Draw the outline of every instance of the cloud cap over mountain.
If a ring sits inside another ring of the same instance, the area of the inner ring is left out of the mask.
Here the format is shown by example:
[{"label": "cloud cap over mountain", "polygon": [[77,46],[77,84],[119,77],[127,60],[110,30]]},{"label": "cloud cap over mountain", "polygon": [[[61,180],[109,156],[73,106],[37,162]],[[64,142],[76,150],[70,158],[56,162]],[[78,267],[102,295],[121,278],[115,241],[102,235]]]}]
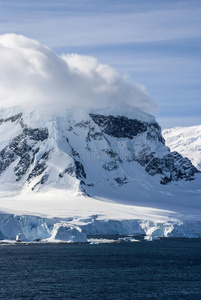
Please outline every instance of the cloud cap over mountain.
[{"label": "cloud cap over mountain", "polygon": [[10,34],[0,35],[0,106],[4,107],[17,105],[21,105],[26,109],[48,109],[57,110],[58,108],[63,110],[75,106],[84,107],[88,109],[97,109],[105,107],[123,107],[127,105],[149,112],[156,106],[153,101],[147,93],[144,87],[134,84],[121,77],[115,70],[107,65],[100,64],[94,57],[87,56],[83,56],[76,54],[70,54],[59,56],[54,53],[48,48],[35,41],[20,35]]}]

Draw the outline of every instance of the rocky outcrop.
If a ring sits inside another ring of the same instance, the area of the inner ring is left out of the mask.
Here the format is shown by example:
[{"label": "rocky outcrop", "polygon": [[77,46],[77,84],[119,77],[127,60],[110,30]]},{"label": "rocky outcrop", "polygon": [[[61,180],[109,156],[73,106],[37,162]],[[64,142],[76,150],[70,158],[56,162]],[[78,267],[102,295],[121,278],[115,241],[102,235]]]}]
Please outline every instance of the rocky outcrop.
[{"label": "rocky outcrop", "polygon": [[179,153],[175,152],[166,155],[162,158],[153,157],[148,163],[145,169],[151,176],[158,174],[162,175],[161,178],[160,183],[162,184],[166,184],[169,182],[174,181],[183,180],[187,181],[194,180],[194,175],[199,172],[192,164],[190,160],[187,158],[182,157]]},{"label": "rocky outcrop", "polygon": [[[7,146],[3,148],[0,152],[0,174],[2,174],[10,165],[16,161],[17,163],[13,170],[16,176],[16,181],[20,181],[22,177],[27,173],[28,169],[32,167],[33,161],[34,163],[36,153],[39,151],[39,147],[35,147],[42,142],[48,139],[49,134],[47,128],[30,128],[23,123],[22,114],[18,114],[5,119],[0,119],[0,125],[5,122],[19,123],[21,126],[21,133],[12,139]],[[39,161],[43,160],[43,156],[36,164],[36,165],[31,172],[28,177],[28,182],[34,176],[35,176],[43,170],[44,170],[44,162],[41,164]]]},{"label": "rocky outcrop", "polygon": [[116,116],[118,117],[112,116],[106,116],[100,115],[90,114],[90,116],[95,123],[101,128],[103,132],[113,137],[120,138],[127,138],[131,139],[141,133],[146,132],[148,127],[148,123],[139,121],[137,120],[128,119],[127,117],[121,116]]}]

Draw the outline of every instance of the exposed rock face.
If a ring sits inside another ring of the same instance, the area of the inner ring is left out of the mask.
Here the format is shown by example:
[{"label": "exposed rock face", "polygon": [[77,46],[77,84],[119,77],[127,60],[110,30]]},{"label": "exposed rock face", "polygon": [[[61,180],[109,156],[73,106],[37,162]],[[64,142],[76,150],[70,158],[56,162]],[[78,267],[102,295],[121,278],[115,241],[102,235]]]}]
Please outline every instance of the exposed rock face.
[{"label": "exposed rock face", "polygon": [[17,165],[13,169],[16,176],[16,181],[20,181],[23,175],[27,173],[28,169],[32,167],[33,169],[27,178],[28,181],[30,181],[32,177],[42,174],[45,169],[45,160],[47,160],[47,155],[41,158],[37,161],[35,166],[33,167],[33,163],[36,155],[39,150],[39,147],[35,147],[42,142],[47,140],[49,135],[47,128],[38,128],[34,129],[28,127],[23,123],[22,114],[18,114],[10,117],[6,119],[0,119],[0,126],[5,122],[14,122],[20,124],[22,130],[20,134],[15,137],[9,142],[7,146],[3,148],[0,152],[0,174],[8,168],[13,162],[18,161]]},{"label": "exposed rock face", "polygon": [[112,115],[106,116],[100,115],[90,114],[90,116],[97,125],[101,128],[103,132],[113,137],[120,138],[127,138],[132,139],[136,136],[147,131],[147,138],[149,139],[153,139],[156,137],[156,133],[158,133],[157,136],[162,143],[164,143],[164,140],[161,134],[161,130],[159,125],[156,123],[152,123],[144,122],[134,119],[130,119],[126,117],[122,116],[110,116]]},{"label": "exposed rock face", "polygon": [[45,171],[46,167],[46,162],[48,159],[49,152],[45,152],[42,156],[37,162],[29,175],[27,180],[30,181],[32,178],[40,175]]},{"label": "exposed rock face", "polygon": [[160,183],[162,184],[166,184],[171,181],[177,181],[180,179],[188,181],[189,180],[193,180],[194,178],[195,173],[198,173],[198,171],[192,164],[188,158],[183,158],[179,153],[175,152],[166,155],[162,158],[153,157],[153,159],[149,161],[145,169],[146,171],[147,172],[151,175],[161,174],[162,176]]},{"label": "exposed rock face", "polygon": [[5,124],[15,126],[18,128],[16,135],[9,139],[0,152],[0,181],[5,171],[10,170],[9,174],[14,174],[16,183],[29,185],[34,190],[46,185],[60,186],[64,188],[78,182],[79,190],[86,195],[90,195],[90,188],[94,188],[99,181],[104,181],[112,186],[121,186],[132,180],[138,175],[133,167],[137,164],[152,177],[157,175],[161,184],[166,184],[172,181],[185,180],[187,181],[195,179],[195,175],[198,171],[192,164],[189,159],[183,157],[176,152],[170,152],[169,148],[165,146],[165,141],[161,134],[160,126],[155,121],[147,122],[122,116],[108,116],[97,114],[90,114],[87,119],[77,122],[73,119],[64,120],[60,118],[55,122],[51,123],[52,133],[50,134],[49,129],[45,127],[34,128],[24,122],[22,113],[0,120],[0,128]]},{"label": "exposed rock face", "polygon": [[0,125],[4,122],[8,122],[9,121],[14,122],[20,120],[21,120],[22,116],[22,113],[18,114],[17,114],[13,116],[3,119],[0,119]]},{"label": "exposed rock face", "polygon": [[128,117],[120,116],[116,116],[118,117],[112,116],[104,116],[100,115],[90,114],[90,116],[95,123],[101,128],[103,132],[113,137],[120,138],[127,138],[131,139],[135,136],[146,131],[147,131],[148,124],[147,123],[136,120],[132,120],[127,118]]}]

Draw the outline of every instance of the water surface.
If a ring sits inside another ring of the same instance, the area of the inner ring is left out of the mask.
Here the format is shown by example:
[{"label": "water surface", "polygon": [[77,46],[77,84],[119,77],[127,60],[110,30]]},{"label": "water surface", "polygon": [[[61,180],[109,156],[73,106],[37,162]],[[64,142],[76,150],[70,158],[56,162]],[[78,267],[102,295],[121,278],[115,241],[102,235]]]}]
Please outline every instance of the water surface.
[{"label": "water surface", "polygon": [[162,240],[150,242],[145,241],[95,245],[83,244],[39,244],[0,246],[0,299],[80,299],[84,300],[91,299],[169,299],[201,299],[201,239],[162,239]]}]

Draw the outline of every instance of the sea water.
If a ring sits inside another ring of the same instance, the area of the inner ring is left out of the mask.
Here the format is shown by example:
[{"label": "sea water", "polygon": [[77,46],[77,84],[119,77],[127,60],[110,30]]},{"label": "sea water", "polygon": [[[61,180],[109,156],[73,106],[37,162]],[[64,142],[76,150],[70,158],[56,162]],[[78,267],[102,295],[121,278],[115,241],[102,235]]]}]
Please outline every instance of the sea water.
[{"label": "sea water", "polygon": [[150,242],[146,241],[97,244],[42,244],[14,245],[0,246],[0,299],[80,299],[84,300],[91,299],[120,299],[201,299],[201,239],[162,239]]}]

